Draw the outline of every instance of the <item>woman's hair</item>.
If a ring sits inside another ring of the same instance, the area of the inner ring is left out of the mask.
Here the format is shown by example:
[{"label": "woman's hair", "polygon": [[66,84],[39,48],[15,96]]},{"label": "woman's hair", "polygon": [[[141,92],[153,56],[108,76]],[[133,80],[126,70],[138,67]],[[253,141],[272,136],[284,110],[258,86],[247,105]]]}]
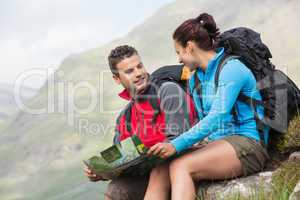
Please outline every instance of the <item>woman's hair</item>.
[{"label": "woman's hair", "polygon": [[194,41],[197,45],[200,48],[204,50],[214,50],[215,48],[215,41],[219,35],[220,33],[212,16],[206,13],[202,13],[196,18],[189,19],[184,22],[177,28],[173,34],[173,39],[183,46],[184,47],[186,47],[188,41]]}]

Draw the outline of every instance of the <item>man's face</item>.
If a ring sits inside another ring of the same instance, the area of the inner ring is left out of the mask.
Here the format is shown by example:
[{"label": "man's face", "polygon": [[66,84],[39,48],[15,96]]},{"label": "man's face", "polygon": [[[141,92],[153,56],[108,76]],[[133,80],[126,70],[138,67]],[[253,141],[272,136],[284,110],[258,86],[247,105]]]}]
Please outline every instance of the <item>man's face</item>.
[{"label": "man's face", "polygon": [[118,63],[116,67],[118,71],[118,75],[113,75],[113,77],[117,84],[122,84],[133,96],[143,91],[147,86],[149,77],[146,69],[141,61],[140,56],[135,54],[130,57],[124,59],[120,62]]}]

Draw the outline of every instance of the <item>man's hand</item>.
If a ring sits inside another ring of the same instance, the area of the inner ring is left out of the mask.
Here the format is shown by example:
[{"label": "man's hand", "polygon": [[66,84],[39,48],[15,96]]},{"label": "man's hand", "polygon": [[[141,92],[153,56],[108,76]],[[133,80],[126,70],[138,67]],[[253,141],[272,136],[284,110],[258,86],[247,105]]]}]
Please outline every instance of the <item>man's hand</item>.
[{"label": "man's hand", "polygon": [[168,143],[158,143],[154,145],[148,150],[147,154],[150,155],[155,155],[160,157],[164,159],[165,159],[175,154],[176,152],[176,150],[172,144]]},{"label": "man's hand", "polygon": [[91,180],[89,181],[96,182],[102,180],[107,180],[102,178],[102,177],[95,174],[91,171],[91,169],[86,166],[84,168],[85,175]]}]

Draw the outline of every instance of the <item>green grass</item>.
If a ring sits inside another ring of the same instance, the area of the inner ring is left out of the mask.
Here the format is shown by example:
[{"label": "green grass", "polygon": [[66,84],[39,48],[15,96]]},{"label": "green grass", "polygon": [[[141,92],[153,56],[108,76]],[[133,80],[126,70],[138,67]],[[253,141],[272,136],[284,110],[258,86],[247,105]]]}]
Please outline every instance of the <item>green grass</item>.
[{"label": "green grass", "polygon": [[300,116],[296,116],[289,124],[289,126],[286,134],[282,137],[277,145],[277,149],[281,152],[286,152],[292,149],[300,148]]},{"label": "green grass", "polygon": [[300,162],[298,161],[294,161],[292,162],[287,162],[283,163],[281,167],[275,172],[272,178],[272,185],[273,185],[271,197],[274,199],[282,200],[286,200],[292,192],[297,183],[300,179]]}]

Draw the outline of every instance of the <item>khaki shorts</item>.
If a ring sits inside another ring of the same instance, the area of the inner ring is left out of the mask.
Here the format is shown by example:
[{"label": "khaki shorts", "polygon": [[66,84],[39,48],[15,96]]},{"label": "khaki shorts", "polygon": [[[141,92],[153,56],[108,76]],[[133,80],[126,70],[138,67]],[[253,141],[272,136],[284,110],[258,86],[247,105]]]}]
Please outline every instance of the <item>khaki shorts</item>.
[{"label": "khaki shorts", "polygon": [[243,176],[246,176],[263,170],[269,157],[269,156],[266,149],[262,146],[260,142],[258,142],[255,140],[244,136],[238,135],[227,136],[229,137],[222,138],[231,144],[235,150],[238,157],[240,161],[242,166]]},{"label": "khaki shorts", "polygon": [[110,182],[105,193],[106,196],[113,200],[143,200],[148,185],[149,177],[149,173],[148,175],[138,176],[128,176],[130,175],[125,176],[121,176],[115,179]]}]

